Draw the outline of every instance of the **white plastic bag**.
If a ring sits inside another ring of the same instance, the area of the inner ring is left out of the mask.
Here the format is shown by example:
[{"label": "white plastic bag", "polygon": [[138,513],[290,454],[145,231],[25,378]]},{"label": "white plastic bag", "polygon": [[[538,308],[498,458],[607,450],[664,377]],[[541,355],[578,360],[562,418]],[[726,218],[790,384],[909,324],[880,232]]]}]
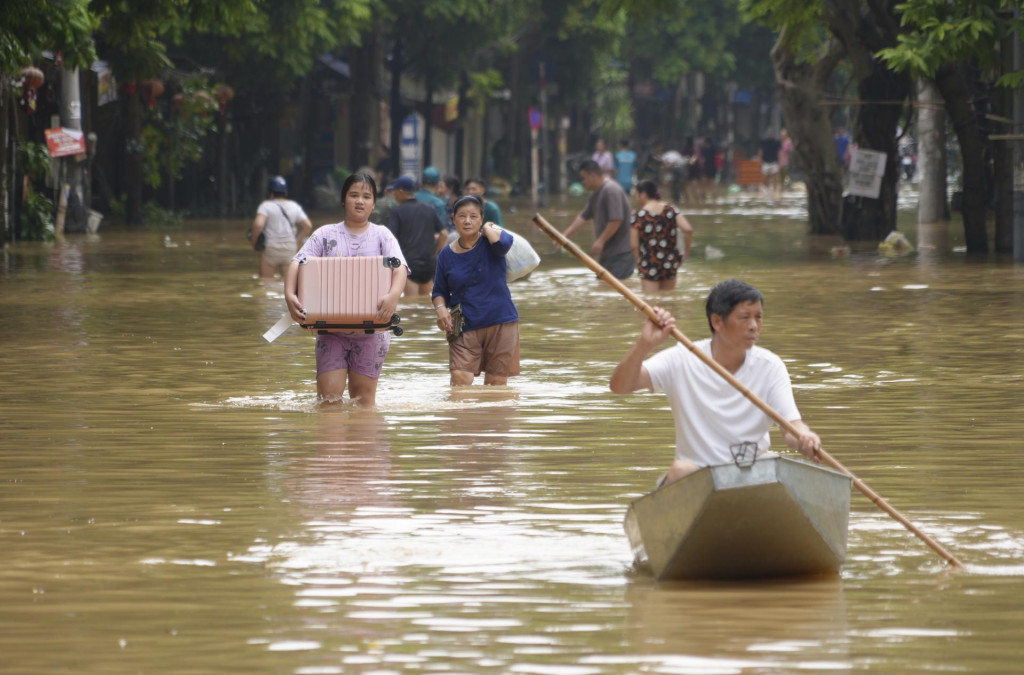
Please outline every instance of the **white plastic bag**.
[{"label": "white plastic bag", "polygon": [[525,238],[506,230],[513,238],[513,244],[505,256],[507,269],[506,274],[507,281],[511,282],[530,274],[540,264],[540,257]]}]

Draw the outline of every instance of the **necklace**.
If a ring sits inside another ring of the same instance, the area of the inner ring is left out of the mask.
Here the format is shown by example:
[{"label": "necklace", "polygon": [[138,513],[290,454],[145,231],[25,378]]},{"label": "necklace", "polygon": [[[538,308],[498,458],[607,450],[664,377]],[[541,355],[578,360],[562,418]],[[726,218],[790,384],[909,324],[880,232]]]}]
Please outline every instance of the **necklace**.
[{"label": "necklace", "polygon": [[476,245],[479,241],[479,237],[476,242],[474,242],[473,246],[466,246],[462,244],[461,236],[456,241],[457,245],[462,249],[466,251],[472,250]]}]

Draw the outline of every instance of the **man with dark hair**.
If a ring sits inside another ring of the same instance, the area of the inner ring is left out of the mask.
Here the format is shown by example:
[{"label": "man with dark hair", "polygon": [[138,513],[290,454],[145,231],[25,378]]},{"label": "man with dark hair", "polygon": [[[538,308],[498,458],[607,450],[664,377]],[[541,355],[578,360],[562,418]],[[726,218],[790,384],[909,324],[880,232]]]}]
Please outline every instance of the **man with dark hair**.
[{"label": "man with dark hair", "polygon": [[407,261],[410,270],[405,286],[405,297],[430,294],[432,290],[437,254],[448,241],[444,233],[444,224],[433,207],[416,199],[416,182],[409,176],[401,176],[388,186],[398,204],[390,211],[387,227],[394,234]]},{"label": "man with dark hair", "polygon": [[492,222],[499,227],[503,227],[503,219],[500,207],[493,199],[488,199],[486,195],[487,191],[487,183],[481,178],[468,178],[463,184],[465,193],[479,197],[482,201],[484,206],[483,214],[484,222]]},{"label": "man with dark hair", "polygon": [[[770,448],[769,430],[774,421],[682,343],[647,358],[647,354],[671,334],[676,321],[665,309],[655,307],[657,321],[647,318],[636,343],[615,368],[610,380],[610,389],[617,394],[628,394],[642,389],[665,392],[675,420],[676,436],[675,460],[659,485],[673,482],[703,467],[734,461],[731,448],[747,443],[756,443],[755,456],[764,456]],[[817,461],[822,441],[801,419],[785,364],[777,355],[756,345],[763,324],[764,302],[761,292],[741,280],[733,279],[714,286],[707,299],[706,312],[713,336],[695,343],[696,348],[716,361],[749,390],[792,423],[800,433],[799,438],[786,433],[783,438],[788,446]]]},{"label": "man with dark hair", "polygon": [[592,192],[587,204],[563,233],[569,239],[583,227],[587,220],[593,220],[595,240],[590,251],[612,275],[620,279],[629,278],[634,272],[635,264],[631,248],[628,222],[632,213],[628,196],[616,180],[609,178],[598,163],[593,160],[585,160],[580,167],[581,183]]}]

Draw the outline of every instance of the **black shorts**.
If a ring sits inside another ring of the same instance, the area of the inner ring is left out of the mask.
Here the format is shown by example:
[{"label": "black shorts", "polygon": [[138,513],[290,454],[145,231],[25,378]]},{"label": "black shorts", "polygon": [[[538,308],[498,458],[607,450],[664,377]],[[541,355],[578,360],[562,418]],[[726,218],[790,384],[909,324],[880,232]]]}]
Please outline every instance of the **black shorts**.
[{"label": "black shorts", "polygon": [[617,279],[628,279],[634,274],[635,266],[633,255],[631,251],[625,251],[627,252],[607,257],[602,257],[599,262],[603,266]]},{"label": "black shorts", "polygon": [[434,278],[434,269],[419,269],[421,270],[413,269],[407,278],[415,283],[420,284],[431,282]]}]

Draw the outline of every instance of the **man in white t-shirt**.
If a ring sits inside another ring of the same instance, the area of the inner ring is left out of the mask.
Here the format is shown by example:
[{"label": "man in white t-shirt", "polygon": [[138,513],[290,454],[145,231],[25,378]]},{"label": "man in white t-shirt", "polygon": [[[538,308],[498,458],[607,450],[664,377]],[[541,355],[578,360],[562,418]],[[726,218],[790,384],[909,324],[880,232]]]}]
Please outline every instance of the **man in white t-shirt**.
[{"label": "man in white t-shirt", "polygon": [[[279,175],[268,180],[267,197],[259,206],[251,230],[251,237],[253,248],[261,252],[260,261],[260,276],[264,278],[273,278],[278,269],[285,270],[299,247],[312,232],[312,223],[300,205],[296,202],[287,198],[288,189],[285,179]],[[257,243],[261,234],[265,235],[264,239],[265,245],[262,249],[257,248]]]},{"label": "man in white t-shirt", "polygon": [[[671,334],[676,321],[665,309],[655,307],[658,322],[647,318],[637,342],[617,366],[610,381],[612,391],[621,395],[644,389],[664,392],[668,397],[675,421],[676,435],[676,457],[663,482],[670,483],[706,466],[733,462],[735,449],[745,443],[757,443],[757,456],[764,456],[770,448],[769,432],[774,421],[684,345],[679,343],[646,359],[647,354]],[[786,366],[774,352],[755,346],[763,325],[763,296],[757,289],[739,280],[734,279],[718,284],[707,297],[706,312],[713,336],[695,343],[696,347],[719,363],[747,388],[790,422],[800,433],[799,438],[785,433],[787,446],[818,462],[821,440],[800,418]]]}]

